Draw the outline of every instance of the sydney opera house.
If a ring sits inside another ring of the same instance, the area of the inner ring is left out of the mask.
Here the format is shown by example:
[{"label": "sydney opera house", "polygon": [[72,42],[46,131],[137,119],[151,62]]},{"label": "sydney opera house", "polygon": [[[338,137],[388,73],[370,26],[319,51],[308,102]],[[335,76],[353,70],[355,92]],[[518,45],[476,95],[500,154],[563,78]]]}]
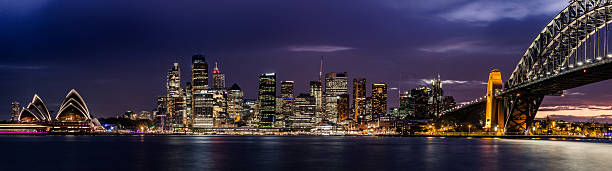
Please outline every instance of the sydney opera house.
[{"label": "sydney opera house", "polygon": [[47,131],[56,132],[88,132],[100,124],[96,119],[91,117],[89,110],[83,98],[76,90],[72,89],[62,101],[55,117],[52,117],[50,112],[47,106],[39,96],[35,94],[31,102],[26,107],[22,108],[17,118],[18,118],[17,122],[21,124],[34,124],[43,126],[47,126]]}]

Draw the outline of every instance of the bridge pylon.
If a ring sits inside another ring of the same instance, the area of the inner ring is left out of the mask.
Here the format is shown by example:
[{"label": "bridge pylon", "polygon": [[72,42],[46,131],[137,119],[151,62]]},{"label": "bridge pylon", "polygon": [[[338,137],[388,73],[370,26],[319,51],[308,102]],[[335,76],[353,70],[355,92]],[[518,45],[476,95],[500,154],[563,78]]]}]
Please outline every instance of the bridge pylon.
[{"label": "bridge pylon", "polygon": [[504,127],[505,119],[503,100],[501,97],[496,95],[496,91],[503,89],[503,83],[500,71],[495,69],[490,72],[487,87],[486,105],[485,124],[484,129],[489,132],[496,132],[501,133]]}]

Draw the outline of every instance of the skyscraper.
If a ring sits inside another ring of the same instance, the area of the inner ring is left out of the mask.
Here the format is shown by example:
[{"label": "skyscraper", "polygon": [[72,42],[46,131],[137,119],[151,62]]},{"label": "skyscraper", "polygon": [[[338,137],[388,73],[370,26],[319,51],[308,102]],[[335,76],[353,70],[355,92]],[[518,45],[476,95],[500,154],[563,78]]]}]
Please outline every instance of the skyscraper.
[{"label": "skyscraper", "polygon": [[187,127],[192,127],[193,125],[193,111],[192,113],[193,105],[193,88],[191,82],[186,82],[186,85],[184,90],[185,104],[186,108],[185,109],[186,123]]},{"label": "skyscraper", "polygon": [[348,119],[349,119],[350,111],[350,107],[349,109],[350,104],[349,95],[347,94],[340,94],[338,100],[338,118],[337,123],[340,123]]},{"label": "skyscraper", "polygon": [[373,118],[372,119],[376,120],[381,117],[386,115],[387,111],[387,85],[384,83],[374,83],[372,86],[372,114]]},{"label": "skyscraper", "polygon": [[208,94],[207,90],[208,88],[208,65],[205,60],[204,56],[200,54],[192,55],[192,81],[191,83],[193,88],[192,93],[192,107],[191,111],[193,116],[193,128],[213,128],[213,110],[212,112],[213,99],[212,94]]},{"label": "skyscraper", "polygon": [[276,97],[276,73],[267,73],[259,76],[258,102],[259,126],[262,127],[272,127],[274,123],[275,119]]},{"label": "skyscraper", "polygon": [[243,109],[243,105],[244,99],[243,101],[244,96],[243,92],[239,86],[235,83],[234,83],[228,91],[228,113],[230,118],[234,120],[234,122],[238,122],[242,120],[241,115]]},{"label": "skyscraper", "polygon": [[192,84],[194,91],[197,90],[201,90],[208,89],[208,65],[206,61],[204,56],[200,54],[197,54],[192,56]]},{"label": "skyscraper", "polygon": [[310,97],[311,95],[314,99],[315,103],[315,118],[314,122],[317,123],[322,121],[323,119],[324,108],[324,104],[322,84],[320,81],[310,81]]},{"label": "skyscraper", "polygon": [[414,117],[417,119],[425,119],[430,118],[430,107],[429,102],[432,94],[432,90],[430,88],[426,87],[423,87],[419,88],[411,89],[410,94],[414,99]]},{"label": "skyscraper", "polygon": [[330,73],[326,74],[325,79],[325,120],[329,121],[333,123],[337,123],[338,117],[338,103],[340,99],[340,95],[347,94],[348,81],[348,77],[346,71],[341,73]]},{"label": "skyscraper", "polygon": [[315,101],[314,97],[309,95],[310,94],[301,94],[296,97],[294,102],[295,106],[294,108],[294,112],[290,118],[290,127],[295,128],[308,128],[313,126],[315,122],[315,114],[316,108]]},{"label": "skyscraper", "polygon": [[437,77],[438,75],[437,79],[432,80],[432,112],[435,117],[439,117],[439,116],[443,109],[443,100],[444,96],[442,87],[442,83],[440,79],[440,75],[438,73]]},{"label": "skyscraper", "polygon": [[215,63],[215,67],[213,71],[212,78],[212,88],[215,89],[224,89],[225,87],[225,75],[220,71],[218,67],[218,63],[216,61]]},{"label": "skyscraper", "polygon": [[185,99],[183,95],[183,90],[181,86],[181,74],[180,70],[179,63],[175,62],[172,67],[168,73],[167,78],[167,87],[166,96],[168,97],[167,102],[168,112],[171,122],[173,128],[177,128],[184,127],[186,124],[185,110],[186,106],[185,103]]},{"label": "skyscraper", "polygon": [[16,101],[15,101],[11,103],[11,113],[10,120],[11,122],[15,122],[18,121],[19,113],[19,109],[20,103]]},{"label": "skyscraper", "polygon": [[212,94],[213,101],[212,105],[213,117],[213,127],[219,128],[224,127],[231,127],[233,123],[228,122],[230,121],[227,112],[227,94],[225,89],[209,89],[211,90],[207,90],[208,94]]},{"label": "skyscraper", "polygon": [[280,102],[281,103],[276,105],[280,105],[280,109],[276,116],[277,127],[283,127],[287,126],[289,119],[289,117],[293,114],[294,100],[294,81],[282,81],[281,84],[281,95],[279,100]]},{"label": "skyscraper", "polygon": [[353,118],[356,123],[359,123],[359,116],[361,116],[365,115],[366,99],[366,79],[364,78],[356,78],[354,79],[353,80],[353,111],[354,115]]},{"label": "skyscraper", "polygon": [[400,99],[399,106],[400,104],[399,111],[399,116],[402,117],[406,117],[411,116],[409,117],[414,117],[414,104],[415,100],[414,97],[411,96],[410,91],[406,91],[400,94]]}]

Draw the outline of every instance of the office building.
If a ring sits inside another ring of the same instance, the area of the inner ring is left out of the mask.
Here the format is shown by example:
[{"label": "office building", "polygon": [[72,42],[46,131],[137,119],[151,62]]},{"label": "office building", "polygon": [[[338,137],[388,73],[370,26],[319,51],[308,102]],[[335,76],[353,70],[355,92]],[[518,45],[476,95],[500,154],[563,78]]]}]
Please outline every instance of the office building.
[{"label": "office building", "polygon": [[228,104],[228,111],[227,111],[230,118],[234,120],[234,122],[240,122],[243,118],[241,114],[242,114],[244,98],[244,94],[240,87],[235,83],[230,87],[227,94],[228,98],[227,106]]},{"label": "office building", "polygon": [[225,74],[224,74],[220,71],[218,67],[218,63],[216,62],[215,61],[215,66],[213,70],[212,77],[212,88],[215,89],[224,89],[225,87]]},{"label": "office building", "polygon": [[310,96],[312,96],[314,98],[315,102],[315,121],[313,122],[317,123],[321,122],[323,120],[324,106],[324,100],[322,83],[319,81],[310,81]]},{"label": "office building", "polygon": [[16,101],[15,101],[11,103],[11,111],[10,120],[8,121],[13,122],[14,122],[18,121],[19,113],[19,111],[20,103]]},{"label": "office building", "polygon": [[276,107],[276,73],[267,73],[259,76],[258,102],[259,127],[272,127],[275,121]]},{"label": "office building", "polygon": [[375,83],[373,84],[372,85],[372,119],[376,120],[381,117],[386,115],[387,113],[387,85],[384,83]]},{"label": "office building", "polygon": [[213,128],[213,104],[214,102],[213,95],[208,93],[207,89],[209,88],[208,83],[208,65],[206,61],[204,56],[200,54],[192,55],[192,78],[191,82],[192,88],[192,109],[191,109],[193,120],[193,128]]},{"label": "office building", "polygon": [[337,123],[338,119],[338,112],[340,96],[341,95],[347,94],[348,82],[348,76],[346,72],[340,73],[330,73],[326,74],[325,79],[325,109],[324,118],[325,120],[333,123]]},{"label": "office building", "polygon": [[353,114],[354,114],[353,118],[355,122],[359,123],[359,116],[361,116],[365,115],[366,99],[366,79],[364,78],[356,78],[354,79],[353,80]]}]

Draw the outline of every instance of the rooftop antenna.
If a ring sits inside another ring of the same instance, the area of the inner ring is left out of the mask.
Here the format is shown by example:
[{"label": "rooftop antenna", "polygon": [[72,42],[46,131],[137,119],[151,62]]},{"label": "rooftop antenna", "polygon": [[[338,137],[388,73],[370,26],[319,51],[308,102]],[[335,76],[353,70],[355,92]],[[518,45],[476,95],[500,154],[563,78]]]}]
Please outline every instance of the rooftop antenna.
[{"label": "rooftop antenna", "polygon": [[323,56],[321,56],[320,61],[320,67],[319,78],[319,82],[322,82],[322,78],[323,66]]}]

